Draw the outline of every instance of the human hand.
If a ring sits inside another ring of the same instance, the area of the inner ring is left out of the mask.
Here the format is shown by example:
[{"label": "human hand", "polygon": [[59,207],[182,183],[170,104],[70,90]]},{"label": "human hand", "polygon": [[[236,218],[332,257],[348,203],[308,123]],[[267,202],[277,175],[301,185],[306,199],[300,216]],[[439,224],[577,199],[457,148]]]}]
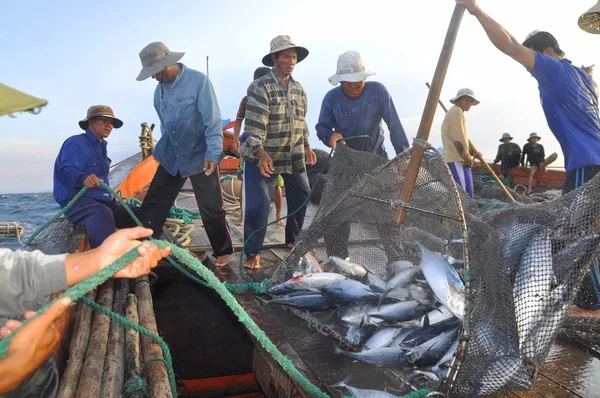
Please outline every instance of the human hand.
[{"label": "human hand", "polygon": [[[45,362],[54,352],[56,347],[60,340],[60,333],[56,326],[56,321],[60,318],[71,303],[71,298],[64,297],[53,304],[43,313],[16,333],[10,343],[6,356],[0,359],[0,368],[5,369],[0,387],[0,394],[4,394],[17,388],[25,379]],[[22,323],[11,319],[0,330],[0,335],[5,338],[15,331]],[[36,313],[31,311],[24,314],[27,319],[31,318]]]},{"label": "human hand", "polygon": [[471,167],[473,163],[473,159],[470,154],[466,154],[463,158],[463,165]]},{"label": "human hand", "polygon": [[476,1],[477,0],[456,0],[456,4],[464,6],[471,15],[476,15],[480,10],[479,6]]},{"label": "human hand", "polygon": [[304,148],[306,159],[306,164],[311,165],[312,165],[316,164],[317,160],[317,158],[315,152],[309,147],[311,146],[307,146]]},{"label": "human hand", "polygon": [[84,180],[83,184],[88,188],[93,188],[98,187],[100,186],[100,182],[103,182],[103,180],[99,179],[96,175],[92,174],[91,174]]},{"label": "human hand", "polygon": [[261,174],[262,175],[267,178],[269,178],[273,175],[274,171],[274,166],[273,161],[269,155],[263,150],[262,150],[258,156],[259,158],[259,170]]},{"label": "human hand", "polygon": [[483,158],[483,156],[481,152],[477,151],[475,154],[475,157],[479,158]]},{"label": "human hand", "polygon": [[239,137],[234,137],[233,148],[235,152],[239,153],[240,151],[240,144]]},{"label": "human hand", "polygon": [[141,256],[136,259],[114,275],[115,278],[136,278],[140,276],[147,275],[151,268],[157,267],[158,261],[170,254],[170,247],[161,250],[154,244],[148,241],[142,242],[138,240],[152,235],[153,230],[141,227],[134,227],[136,228],[122,229],[109,236],[98,248],[94,249],[97,260],[93,262],[95,268],[92,274],[111,264],[127,252],[136,247],[138,248],[138,252]]},{"label": "human hand", "polygon": [[335,150],[336,148],[337,142],[338,140],[342,140],[342,142],[344,142],[343,139],[344,138],[342,134],[336,132],[332,134],[329,141],[329,147]]},{"label": "human hand", "polygon": [[204,161],[204,166],[205,174],[206,176],[210,176],[210,175],[217,170],[217,163],[213,161],[207,160]]},{"label": "human hand", "polygon": [[594,69],[595,65],[585,66],[582,65],[581,69],[582,69],[591,76],[593,76],[594,72]]}]

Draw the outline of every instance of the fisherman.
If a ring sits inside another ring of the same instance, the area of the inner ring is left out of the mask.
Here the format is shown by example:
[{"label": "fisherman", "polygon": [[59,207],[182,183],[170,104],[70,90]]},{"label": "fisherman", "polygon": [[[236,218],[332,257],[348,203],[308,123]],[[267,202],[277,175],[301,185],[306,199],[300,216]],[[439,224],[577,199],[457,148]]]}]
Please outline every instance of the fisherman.
[{"label": "fisherman", "polygon": [[190,178],[204,227],[212,247],[217,266],[228,265],[228,255],[234,251],[223,204],[218,165],[222,152],[223,133],[221,116],[212,84],[206,75],[190,68],[179,62],[185,53],[179,52],[171,52],[167,46],[160,42],[153,42],[142,49],[139,55],[143,67],[136,80],[141,81],[151,77],[158,82],[154,95],[154,106],[161,122],[161,137],[152,155],[160,162],[142,205],[139,217],[144,225],[154,230],[154,236],[158,237],[165,222],[171,207],[188,177]]},{"label": "fisherman", "polygon": [[388,158],[384,143],[385,134],[382,124],[384,120],[390,132],[390,138],[396,154],[400,153],[409,146],[403,127],[397,113],[392,99],[384,85],[378,82],[366,82],[366,78],[376,74],[366,69],[361,55],[355,51],[347,51],[339,56],[337,63],[337,72],[328,79],[333,86],[341,85],[327,92],[323,100],[316,129],[318,138],[330,148],[335,149],[338,141],[345,138],[365,135],[369,137],[349,140],[345,143],[352,149],[373,153]]},{"label": "fisherman", "polygon": [[[0,338],[6,338],[20,326],[20,322],[2,317],[14,318],[25,312],[25,318],[29,318],[35,314],[30,310],[36,310],[48,301],[52,295],[82,281],[110,264],[132,249],[136,247],[140,256],[120,271],[115,274],[115,278],[134,278],[148,274],[161,258],[168,256],[171,248],[161,250],[152,243],[137,240],[152,235],[152,230],[140,227],[129,229],[123,229],[109,236],[98,248],[76,254],[45,255],[39,251],[28,252],[0,249],[0,325],[4,325],[0,330]],[[55,397],[58,389],[59,375],[55,361],[51,357],[60,341],[60,332],[56,327],[56,323],[71,303],[71,299],[66,297],[51,306],[48,310],[17,332],[8,347],[7,353],[0,361],[0,395],[5,398],[28,397],[44,398]]]},{"label": "fisherman", "polygon": [[532,191],[533,178],[537,170],[541,170],[547,173],[547,166],[554,162],[558,158],[558,153],[553,153],[546,159],[545,154],[544,147],[538,143],[541,138],[536,132],[529,134],[528,143],[524,145],[521,160],[521,167],[526,167],[528,163],[530,166],[528,170],[528,189],[526,193],[529,195]]},{"label": "fisherman", "polygon": [[245,160],[244,173],[246,198],[254,198],[246,202],[244,230],[246,267],[251,268],[260,267],[260,255],[266,231],[270,201],[278,174],[285,180],[288,218],[285,229],[285,243],[291,248],[303,226],[306,210],[305,203],[310,195],[310,188],[306,170],[306,164],[313,165],[316,161],[316,156],[309,144],[309,132],[306,121],[307,97],[302,85],[291,76],[296,64],[306,58],[309,52],[306,48],[295,45],[290,36],[280,35],[271,40],[269,53],[263,57],[262,61],[265,66],[274,67],[270,73],[255,81],[248,87],[248,101],[245,116],[246,120],[245,129],[247,139],[240,149]]},{"label": "fisherman", "polygon": [[[367,77],[374,75],[374,72],[368,71],[360,54],[355,51],[346,51],[338,57],[336,73],[327,80],[334,86],[341,85],[330,90],[325,96],[322,103],[319,119],[316,128],[318,138],[326,145],[335,150],[339,140],[355,150],[373,153],[388,159],[384,143],[385,133],[382,124],[384,120],[390,132],[390,138],[396,154],[400,153],[409,147],[407,138],[391,97],[384,85],[375,81],[366,82]],[[336,237],[325,237],[325,242],[327,254],[344,258],[348,257],[347,244],[351,230],[350,224],[344,224],[339,227]],[[356,137],[367,134],[368,138],[355,138],[344,142],[345,138]]]},{"label": "fisherman", "polygon": [[504,133],[499,141],[503,143],[499,145],[497,155],[493,163],[494,167],[500,160],[501,164],[501,178],[508,178],[509,173],[509,169],[518,166],[521,155],[521,149],[518,144],[512,143],[513,137],[508,133]]},{"label": "fisherman", "polygon": [[[567,59],[554,36],[547,32],[534,31],[521,44],[499,24],[482,11],[475,0],[456,0],[456,3],[463,6],[478,19],[493,44],[500,50],[523,65],[538,82],[542,106],[549,126],[562,148],[567,173],[563,187],[563,194],[570,192],[591,179],[600,171],[600,118],[598,106],[598,98],[593,80],[589,73],[575,66]],[[586,310],[600,310],[600,267],[595,260],[574,303],[579,307]]]},{"label": "fisherman", "polygon": [[470,150],[469,139],[464,113],[480,103],[476,98],[473,90],[469,88],[463,88],[458,91],[456,96],[449,101],[454,105],[448,110],[441,125],[443,149],[443,158],[447,162],[453,177],[457,185],[461,186],[468,194],[472,199],[474,194],[473,183],[471,168],[473,161],[472,156],[482,157],[479,152],[474,153]]},{"label": "fisherman", "polygon": [[[238,153],[240,150],[240,145],[245,142],[246,138],[245,132],[240,135],[242,123],[245,117],[246,107],[248,99],[248,96],[244,96],[241,100],[234,125],[234,148]],[[283,193],[282,189],[284,185],[284,179],[278,174],[273,195],[273,200],[275,204],[276,212],[277,226],[286,226],[285,219],[282,218],[283,198]],[[244,210],[245,206],[243,200],[243,180],[244,160],[242,156],[238,169],[237,174],[238,179],[242,181],[240,197],[240,202],[241,206],[240,217],[234,225],[243,226],[244,222]],[[271,72],[271,68],[265,67],[258,67],[254,73],[254,80],[264,76]]]},{"label": "fisherman", "polygon": [[84,193],[65,214],[68,221],[85,227],[91,248],[97,248],[111,234],[115,232],[115,226],[121,228],[129,225],[129,221],[123,217],[127,214],[121,203],[114,198],[110,193],[100,186],[101,181],[109,185],[108,177],[111,161],[107,152],[107,140],[113,129],[122,127],[123,122],[114,116],[113,110],[109,106],[103,105],[95,105],[88,109],[86,118],[79,122],[79,127],[86,132],[70,137],[63,143],[55,162],[53,196],[62,209],[74,198],[83,187],[88,188]]}]

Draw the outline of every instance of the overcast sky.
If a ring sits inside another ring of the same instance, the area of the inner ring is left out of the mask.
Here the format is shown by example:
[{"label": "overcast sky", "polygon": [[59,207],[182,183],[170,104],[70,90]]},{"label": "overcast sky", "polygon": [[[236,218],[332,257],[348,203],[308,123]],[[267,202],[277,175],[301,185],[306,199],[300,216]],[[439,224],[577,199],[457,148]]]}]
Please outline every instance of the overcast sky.
[{"label": "overcast sky", "polygon": [[[101,103],[110,105],[125,124],[109,137],[109,156],[116,162],[137,152],[141,122],[159,123],[152,102],[155,81],[136,82],[140,70],[139,51],[149,42],[162,41],[174,51],[187,52],[181,61],[191,68],[206,72],[206,57],[210,56],[210,78],[216,91],[223,119],[234,118],[239,102],[252,78],[253,72],[269,49],[269,41],[278,34],[290,34],[297,44],[309,48],[310,56],[296,67],[294,77],[303,84],[309,99],[308,119],[313,147],[325,148],[318,140],[314,131],[323,97],[332,87],[326,79],[335,72],[337,57],[348,49],[362,53],[367,68],[377,73],[369,79],[383,83],[391,94],[410,141],[415,137],[427,94],[425,83],[432,78],[454,5],[453,0],[389,1],[347,1],[306,0],[297,2],[256,0],[252,2],[223,0],[218,2],[182,0],[176,3],[145,1],[113,1],[93,2],[57,1],[6,2],[0,17],[0,82],[50,101],[39,115],[18,114],[16,118],[0,117],[0,193],[51,191],[54,160],[63,141],[69,136],[80,133],[77,121],[83,118],[89,105]],[[473,88],[482,103],[466,114],[471,139],[490,161],[494,158],[501,133],[510,132],[521,147],[531,131],[540,134],[547,153],[560,150],[546,123],[540,104],[536,82],[523,67],[494,48],[475,18],[465,14],[442,93],[442,100],[447,103],[461,87]],[[600,36],[588,34],[577,26],[577,18],[594,4],[594,0],[506,0],[500,1],[480,0],[481,7],[521,41],[534,29],[547,30],[555,35],[566,55],[577,66],[600,63]],[[436,147],[441,146],[440,129],[443,111],[438,109],[429,140]],[[388,139],[388,153],[394,153]],[[557,165],[563,166],[562,156]]]}]

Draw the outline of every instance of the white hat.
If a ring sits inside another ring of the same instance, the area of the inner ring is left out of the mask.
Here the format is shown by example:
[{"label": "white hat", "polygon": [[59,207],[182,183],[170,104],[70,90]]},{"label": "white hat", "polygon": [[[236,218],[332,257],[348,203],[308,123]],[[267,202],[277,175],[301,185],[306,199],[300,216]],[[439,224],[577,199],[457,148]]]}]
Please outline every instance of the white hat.
[{"label": "white hat", "polygon": [[450,102],[455,105],[457,100],[464,96],[467,96],[473,99],[473,106],[477,105],[481,102],[476,98],[473,90],[469,88],[464,88],[459,90],[457,94],[454,98],[450,99]]},{"label": "white hat", "polygon": [[177,63],[182,58],[185,53],[181,52],[171,52],[165,44],[161,42],[153,42],[142,49],[139,55],[143,67],[136,80],[138,81],[142,81],[167,68]]},{"label": "white hat", "polygon": [[367,77],[376,74],[373,72],[367,71],[364,65],[363,59],[359,53],[355,51],[347,51],[339,56],[337,63],[337,72],[327,80],[334,86],[343,81],[348,82],[359,82],[365,80]]},{"label": "white hat", "polygon": [[305,59],[308,56],[309,52],[306,48],[299,46],[295,45],[291,37],[287,35],[280,35],[271,40],[270,45],[270,52],[262,58],[262,63],[266,66],[273,67],[274,63],[271,57],[271,55],[279,52],[284,50],[294,48],[297,52],[297,61],[298,63]]},{"label": "white hat", "polygon": [[541,138],[537,133],[533,132],[533,134],[532,132],[527,140],[529,142],[534,138],[538,138],[539,141]]}]

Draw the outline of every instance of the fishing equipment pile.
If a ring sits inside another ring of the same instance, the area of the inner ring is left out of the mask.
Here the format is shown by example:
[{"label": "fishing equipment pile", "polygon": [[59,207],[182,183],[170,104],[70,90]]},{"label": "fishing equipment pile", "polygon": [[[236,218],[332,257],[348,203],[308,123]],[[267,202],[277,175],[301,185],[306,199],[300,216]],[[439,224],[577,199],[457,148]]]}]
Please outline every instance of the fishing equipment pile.
[{"label": "fishing equipment pile", "polygon": [[[369,366],[367,384],[358,387],[393,390],[395,395],[408,394],[416,388],[427,388],[457,396],[483,396],[504,394],[533,387],[537,366],[547,355],[570,306],[576,297],[593,259],[599,254],[600,232],[600,178],[595,178],[580,188],[556,200],[481,212],[476,203],[461,188],[457,188],[441,155],[429,147],[421,165],[410,204],[398,200],[410,158],[410,150],[405,151],[390,161],[373,154],[353,150],[339,144],[330,165],[319,209],[312,224],[303,230],[292,251],[279,266],[271,281],[272,294],[276,286],[289,286],[293,277],[321,270],[307,269],[307,257],[313,256],[321,267],[331,266],[333,256],[362,267],[389,283],[397,272],[399,262],[408,262],[422,269],[415,278],[417,286],[435,290],[430,297],[421,301],[431,309],[440,308],[441,297],[425,274],[424,264],[442,259],[455,271],[464,285],[464,315],[457,335],[460,345],[439,382],[428,371],[438,358],[430,363],[403,361],[400,365]],[[331,297],[334,306],[318,310],[293,307],[286,307],[320,332],[334,338],[339,351],[365,353],[369,348],[351,338],[353,325],[341,320],[340,311],[341,304]],[[386,296],[368,278],[360,280],[377,295],[367,318],[358,327],[367,326],[381,308],[394,300]],[[405,329],[425,328],[424,318],[420,312],[411,323],[380,323],[375,326],[376,331],[389,326]],[[393,221],[394,213],[401,209],[408,211],[405,222],[401,225]],[[340,374],[330,376],[331,385],[340,382]],[[329,295],[327,289],[322,289],[315,294]],[[445,286],[455,289],[449,278]],[[576,300],[586,300],[580,293]]]}]

